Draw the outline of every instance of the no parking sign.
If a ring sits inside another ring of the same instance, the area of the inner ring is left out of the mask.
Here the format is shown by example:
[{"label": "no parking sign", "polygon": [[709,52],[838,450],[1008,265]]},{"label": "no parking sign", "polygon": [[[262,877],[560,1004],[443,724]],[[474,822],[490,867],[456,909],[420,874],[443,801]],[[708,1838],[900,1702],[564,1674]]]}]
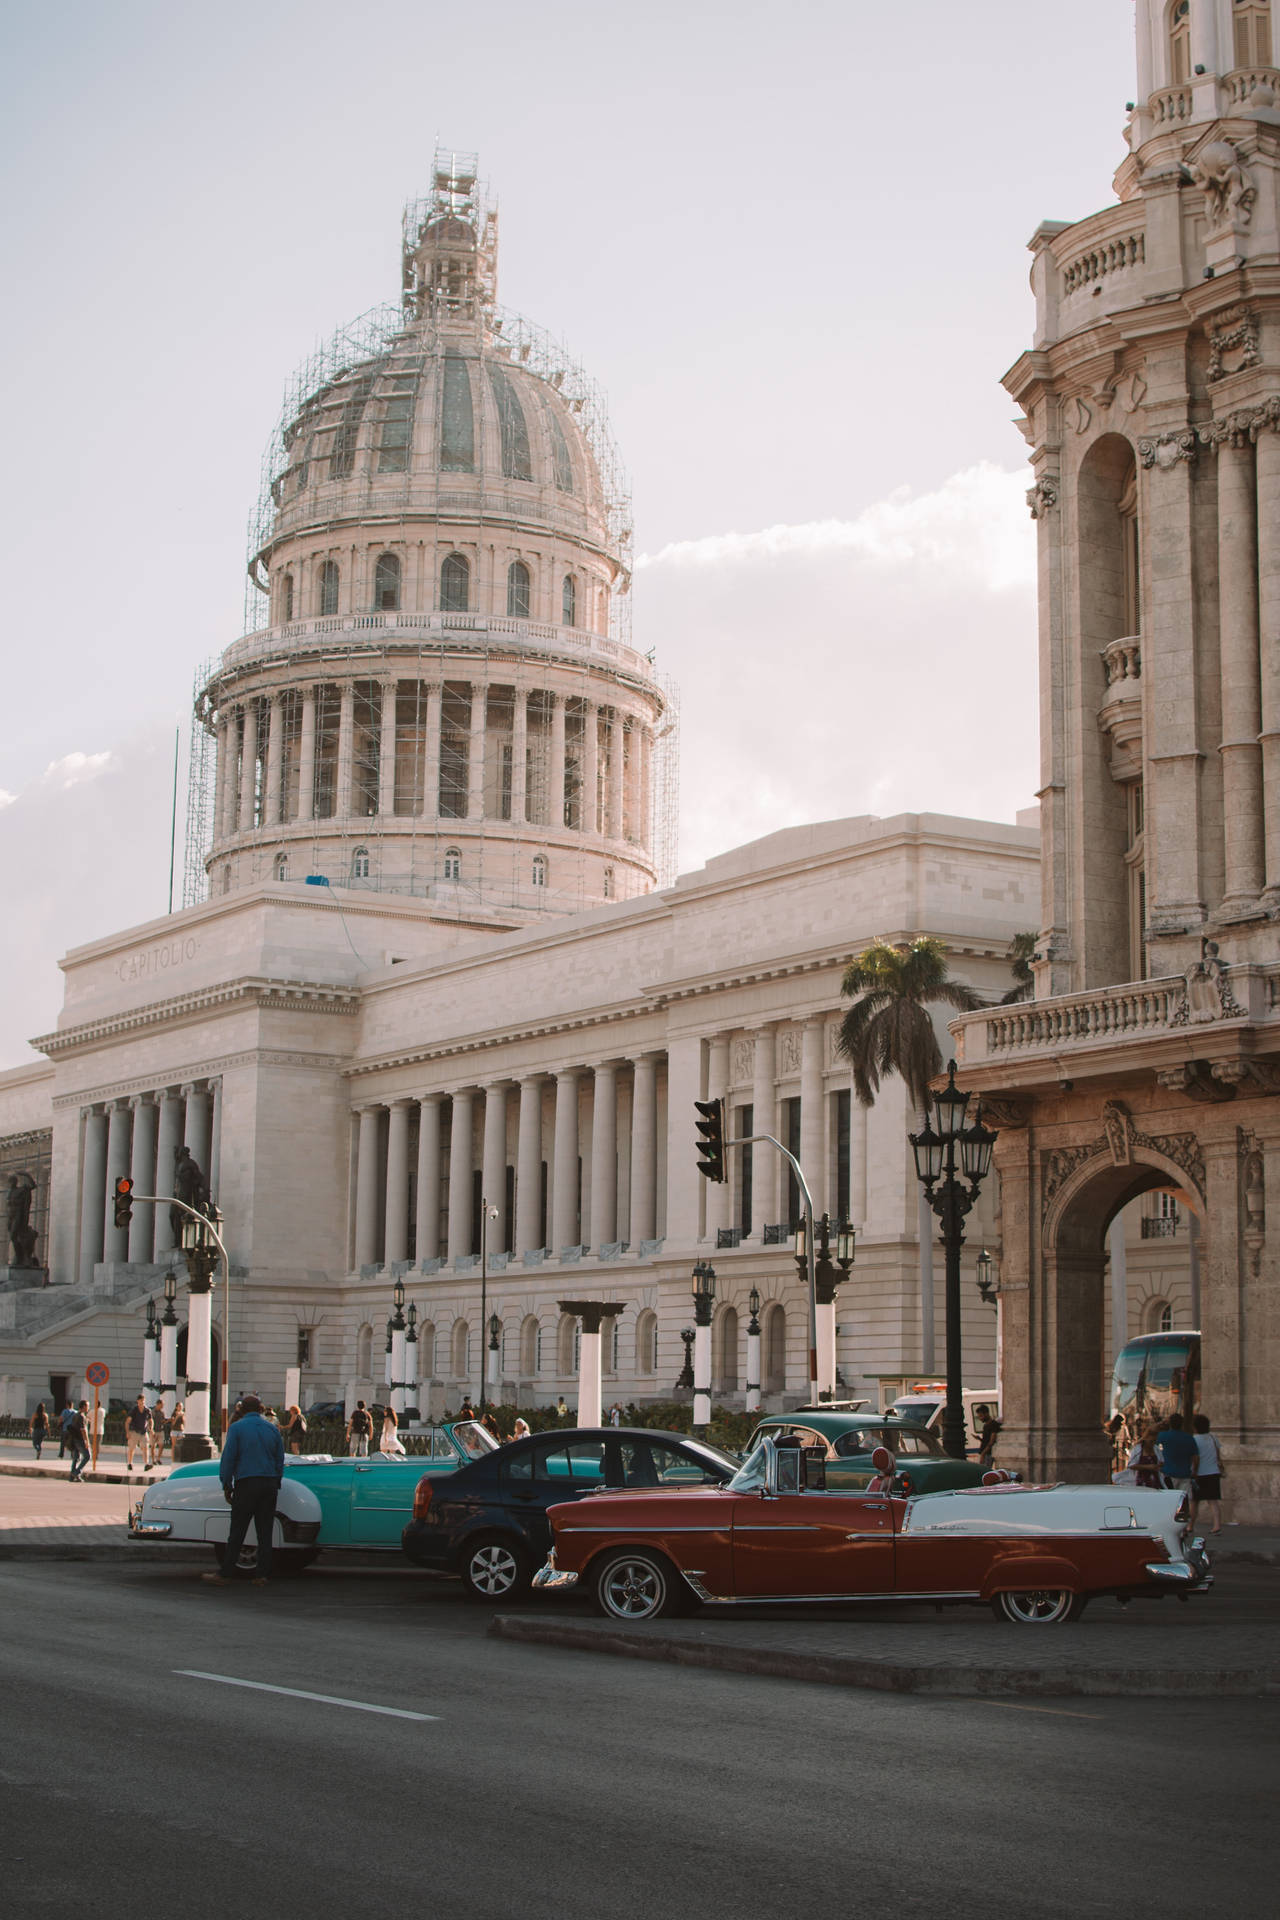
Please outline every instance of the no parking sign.
[{"label": "no parking sign", "polygon": [[89,1364],[86,1368],[84,1376],[87,1382],[96,1389],[106,1384],[111,1376],[108,1364],[98,1361]]}]

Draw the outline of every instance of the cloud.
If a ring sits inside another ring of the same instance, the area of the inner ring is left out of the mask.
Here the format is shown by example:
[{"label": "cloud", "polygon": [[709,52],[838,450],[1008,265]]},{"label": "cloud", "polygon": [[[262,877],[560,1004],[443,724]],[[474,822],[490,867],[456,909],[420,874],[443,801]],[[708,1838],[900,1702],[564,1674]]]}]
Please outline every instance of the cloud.
[{"label": "cloud", "polygon": [[78,751],[73,751],[48,764],[38,784],[66,789],[98,778],[105,773],[116,770],[118,763],[116,755],[109,751],[88,754]]}]

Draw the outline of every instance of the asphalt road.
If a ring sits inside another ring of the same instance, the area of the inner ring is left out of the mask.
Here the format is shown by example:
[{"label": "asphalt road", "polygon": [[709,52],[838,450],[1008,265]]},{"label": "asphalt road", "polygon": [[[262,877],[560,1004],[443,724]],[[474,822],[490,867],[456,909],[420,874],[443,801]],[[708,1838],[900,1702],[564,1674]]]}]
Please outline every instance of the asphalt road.
[{"label": "asphalt road", "polygon": [[831,1906],[856,1914],[1024,1920],[1140,1912],[1175,1920],[1232,1903],[1247,1913],[1272,1910],[1279,1717],[1274,1701],[1065,1701],[1061,1705],[903,1698],[627,1662],[485,1640],[486,1613],[408,1572],[321,1571],[266,1589],[205,1587],[188,1568],[9,1562],[0,1566],[5,1911],[26,1916],[82,1910],[104,1920],[151,1910],[198,1920],[240,1910],[313,1917],[409,1910],[500,1920],[742,1920],[742,1915],[803,1916]]}]

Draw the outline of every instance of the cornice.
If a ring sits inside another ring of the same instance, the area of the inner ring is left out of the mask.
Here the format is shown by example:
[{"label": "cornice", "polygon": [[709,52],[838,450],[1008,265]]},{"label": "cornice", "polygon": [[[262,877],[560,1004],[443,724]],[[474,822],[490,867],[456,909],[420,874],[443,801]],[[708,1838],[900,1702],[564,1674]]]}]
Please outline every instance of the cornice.
[{"label": "cornice", "polygon": [[75,1089],[57,1096],[50,1102],[54,1111],[77,1110],[133,1095],[163,1092],[182,1083],[210,1081],[245,1066],[279,1066],[301,1068],[327,1073],[338,1073],[347,1063],[348,1056],[323,1053],[306,1053],[267,1048],[256,1048],[183,1062],[180,1070],[171,1076],[153,1074]]},{"label": "cornice", "polygon": [[126,1033],[173,1024],[197,1014],[251,1004],[265,1010],[353,1016],[359,1010],[359,993],[350,986],[251,976],[218,984],[37,1037],[29,1043],[51,1059]]}]

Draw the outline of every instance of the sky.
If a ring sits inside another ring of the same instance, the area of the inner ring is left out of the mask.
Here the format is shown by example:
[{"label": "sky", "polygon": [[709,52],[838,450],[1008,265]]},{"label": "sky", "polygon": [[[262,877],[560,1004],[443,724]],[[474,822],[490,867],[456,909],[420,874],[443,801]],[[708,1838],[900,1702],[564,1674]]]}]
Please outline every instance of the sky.
[{"label": "sky", "polygon": [[242,632],[245,534],[264,449],[292,369],[340,324],[398,293],[401,205],[426,190],[435,142],[475,152],[501,210],[500,300],[565,339],[605,391],[636,505],[635,640],[682,689],[680,869],[779,827],[819,818],[925,809],[1008,821],[1033,802],[1037,780],[1034,531],[1025,506],[1026,450],[999,378],[1031,339],[1028,238],[1043,218],[1076,219],[1109,202],[1132,78],[1132,0],[1074,0],[1069,35],[1048,0],[789,0],[650,0],[640,9],[561,0],[443,7],[434,0],[220,0],[216,8],[142,0],[9,0],[0,29],[0,355],[7,457],[0,467],[8,606],[0,718],[0,864],[10,905],[0,1067],[31,1060],[28,1038],[53,1028],[61,998],[60,953],[167,910],[175,729],[184,761],[195,671]]}]

